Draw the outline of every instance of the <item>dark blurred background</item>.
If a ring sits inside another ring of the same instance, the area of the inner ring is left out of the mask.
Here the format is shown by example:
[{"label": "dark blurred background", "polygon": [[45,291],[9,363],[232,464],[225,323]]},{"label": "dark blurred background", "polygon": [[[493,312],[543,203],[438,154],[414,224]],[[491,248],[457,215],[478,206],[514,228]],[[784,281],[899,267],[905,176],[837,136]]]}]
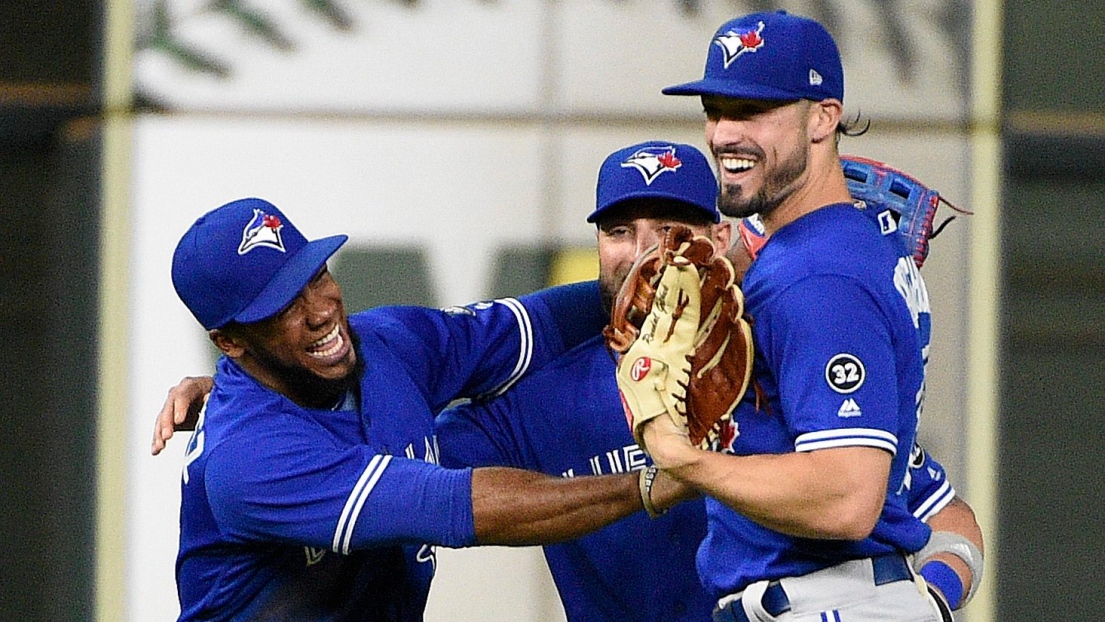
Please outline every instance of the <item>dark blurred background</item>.
[{"label": "dark blurred background", "polygon": [[[997,563],[987,568],[991,580],[999,576],[996,619],[1006,622],[1033,622],[1040,619],[1093,619],[1105,609],[1101,555],[1105,547],[1105,495],[1099,482],[1105,464],[1096,442],[1105,435],[1105,230],[1100,219],[1105,207],[1105,37],[1105,3],[1088,0],[1010,0],[1004,4],[1003,128],[1005,184],[1000,249],[1002,259],[1000,445]],[[0,478],[4,497],[0,509],[0,619],[27,621],[91,620],[94,616],[96,441],[95,437],[99,220],[102,3],[88,0],[0,2],[0,335]]]}]

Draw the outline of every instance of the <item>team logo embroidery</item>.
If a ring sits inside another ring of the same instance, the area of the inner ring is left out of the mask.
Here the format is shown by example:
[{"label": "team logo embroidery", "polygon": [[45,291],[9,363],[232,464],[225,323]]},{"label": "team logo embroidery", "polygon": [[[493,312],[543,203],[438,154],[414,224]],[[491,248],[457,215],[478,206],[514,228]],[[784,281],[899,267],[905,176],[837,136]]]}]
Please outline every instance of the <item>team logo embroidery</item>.
[{"label": "team logo embroidery", "polygon": [[848,394],[853,392],[863,385],[865,377],[865,369],[861,361],[851,354],[842,353],[834,356],[830,359],[825,369],[825,378],[830,387],[835,391],[842,394]]},{"label": "team logo embroidery", "polygon": [[238,249],[238,254],[243,255],[252,250],[259,247],[265,247],[272,248],[281,252],[286,252],[282,239],[281,231],[283,224],[278,216],[268,214],[258,209],[254,209],[252,218],[243,230],[242,241]]},{"label": "team logo embroidery", "polygon": [[651,368],[651,359],[647,357],[639,357],[632,365],[630,369],[630,376],[634,382],[638,382],[644,378],[649,372]]},{"label": "team logo embroidery", "polygon": [[622,168],[634,168],[642,174],[646,185],[650,185],[660,174],[670,171],[674,172],[681,167],[682,163],[676,156],[674,146],[660,147],[645,148],[638,151],[620,164]]},{"label": "team logo embroidery", "polygon": [[761,35],[764,25],[761,20],[755,29],[739,33],[731,30],[715,39],[714,43],[722,49],[723,55],[724,68],[728,69],[733,62],[746,52],[755,52],[762,48],[765,42]]},{"label": "team logo embroidery", "polygon": [[848,398],[841,405],[837,412],[838,417],[844,418],[857,417],[862,415],[862,411],[857,403],[854,399]]}]

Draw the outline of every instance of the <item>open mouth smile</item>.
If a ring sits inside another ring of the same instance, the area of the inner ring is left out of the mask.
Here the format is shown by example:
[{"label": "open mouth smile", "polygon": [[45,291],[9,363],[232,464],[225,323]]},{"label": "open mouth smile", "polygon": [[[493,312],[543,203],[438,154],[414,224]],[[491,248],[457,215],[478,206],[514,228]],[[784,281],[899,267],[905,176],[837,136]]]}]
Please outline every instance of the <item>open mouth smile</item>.
[{"label": "open mouth smile", "polygon": [[340,333],[340,324],[335,324],[332,330],[325,336],[310,344],[307,349],[310,356],[318,358],[326,358],[334,355],[341,351],[345,344],[345,340]]}]

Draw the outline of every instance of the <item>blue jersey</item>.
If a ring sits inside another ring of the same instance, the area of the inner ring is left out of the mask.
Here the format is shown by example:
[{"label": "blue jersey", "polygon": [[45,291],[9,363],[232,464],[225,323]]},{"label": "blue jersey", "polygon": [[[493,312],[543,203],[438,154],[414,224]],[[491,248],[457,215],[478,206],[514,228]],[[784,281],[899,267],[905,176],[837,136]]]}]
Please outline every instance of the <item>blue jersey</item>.
[{"label": "blue jersey", "polygon": [[[506,394],[487,403],[473,403],[448,410],[437,419],[442,464],[449,467],[503,465],[530,469],[566,477],[623,472],[645,468],[648,459],[635,443],[625,421],[614,377],[615,366],[601,339],[596,337],[522,380]],[[705,503],[700,499],[682,503],[654,521],[642,511],[578,540],[544,547],[545,556],[570,622],[674,621],[708,622],[715,600],[700,583],[695,568],[695,554],[706,532]],[[917,517],[926,519],[944,507],[955,495],[940,466],[917,447],[912,454],[908,491],[910,506]]]},{"label": "blue jersey", "polygon": [[214,388],[188,447],[182,481],[181,533],[176,575],[183,620],[261,620],[394,621],[421,620],[435,561],[432,545],[466,546],[474,543],[470,469],[448,470],[437,465],[437,446],[433,428],[434,415],[456,397],[496,394],[518,380],[528,369],[545,363],[599,330],[604,320],[595,283],[552,289],[517,300],[510,299],[444,311],[412,307],[379,308],[349,317],[352,330],[359,340],[357,355],[365,365],[357,393],[333,410],[306,409],[258,383],[229,358],[219,359]]},{"label": "blue jersey", "polygon": [[737,407],[725,450],[738,455],[802,452],[835,447],[862,446],[882,449],[893,455],[884,507],[872,534],[859,542],[792,537],[761,526],[713,499],[708,500],[709,533],[699,553],[699,570],[714,597],[736,592],[755,581],[802,575],[840,562],[895,551],[914,552],[923,546],[931,532],[908,508],[907,471],[924,397],[925,366],[931,325],[928,297],[920,273],[895,235],[883,236],[875,216],[846,203],[821,208],[781,228],[768,241],[744,278],[743,288],[756,346],[752,390]]}]

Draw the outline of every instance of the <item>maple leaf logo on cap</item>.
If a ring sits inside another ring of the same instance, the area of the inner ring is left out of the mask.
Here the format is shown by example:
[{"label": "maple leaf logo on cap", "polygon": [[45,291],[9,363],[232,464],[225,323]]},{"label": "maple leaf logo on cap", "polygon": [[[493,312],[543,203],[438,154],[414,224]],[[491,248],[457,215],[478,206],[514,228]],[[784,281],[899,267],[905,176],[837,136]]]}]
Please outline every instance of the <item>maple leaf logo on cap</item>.
[{"label": "maple leaf logo on cap", "polygon": [[620,165],[624,168],[636,168],[642,175],[646,185],[650,185],[659,175],[667,171],[675,171],[681,167],[682,163],[676,155],[674,146],[666,147],[652,147],[639,150],[628,158]]},{"label": "maple leaf logo on cap", "polygon": [[281,233],[283,224],[279,216],[268,214],[261,210],[254,208],[252,217],[243,230],[242,241],[238,249],[238,254],[243,255],[252,250],[259,247],[265,247],[272,248],[281,252],[286,252]]},{"label": "maple leaf logo on cap", "polygon": [[764,22],[760,21],[755,30],[740,32],[730,31],[717,37],[714,42],[723,50],[724,65],[726,69],[738,58],[746,52],[755,52],[764,46],[765,41],[761,35],[764,28]]}]

